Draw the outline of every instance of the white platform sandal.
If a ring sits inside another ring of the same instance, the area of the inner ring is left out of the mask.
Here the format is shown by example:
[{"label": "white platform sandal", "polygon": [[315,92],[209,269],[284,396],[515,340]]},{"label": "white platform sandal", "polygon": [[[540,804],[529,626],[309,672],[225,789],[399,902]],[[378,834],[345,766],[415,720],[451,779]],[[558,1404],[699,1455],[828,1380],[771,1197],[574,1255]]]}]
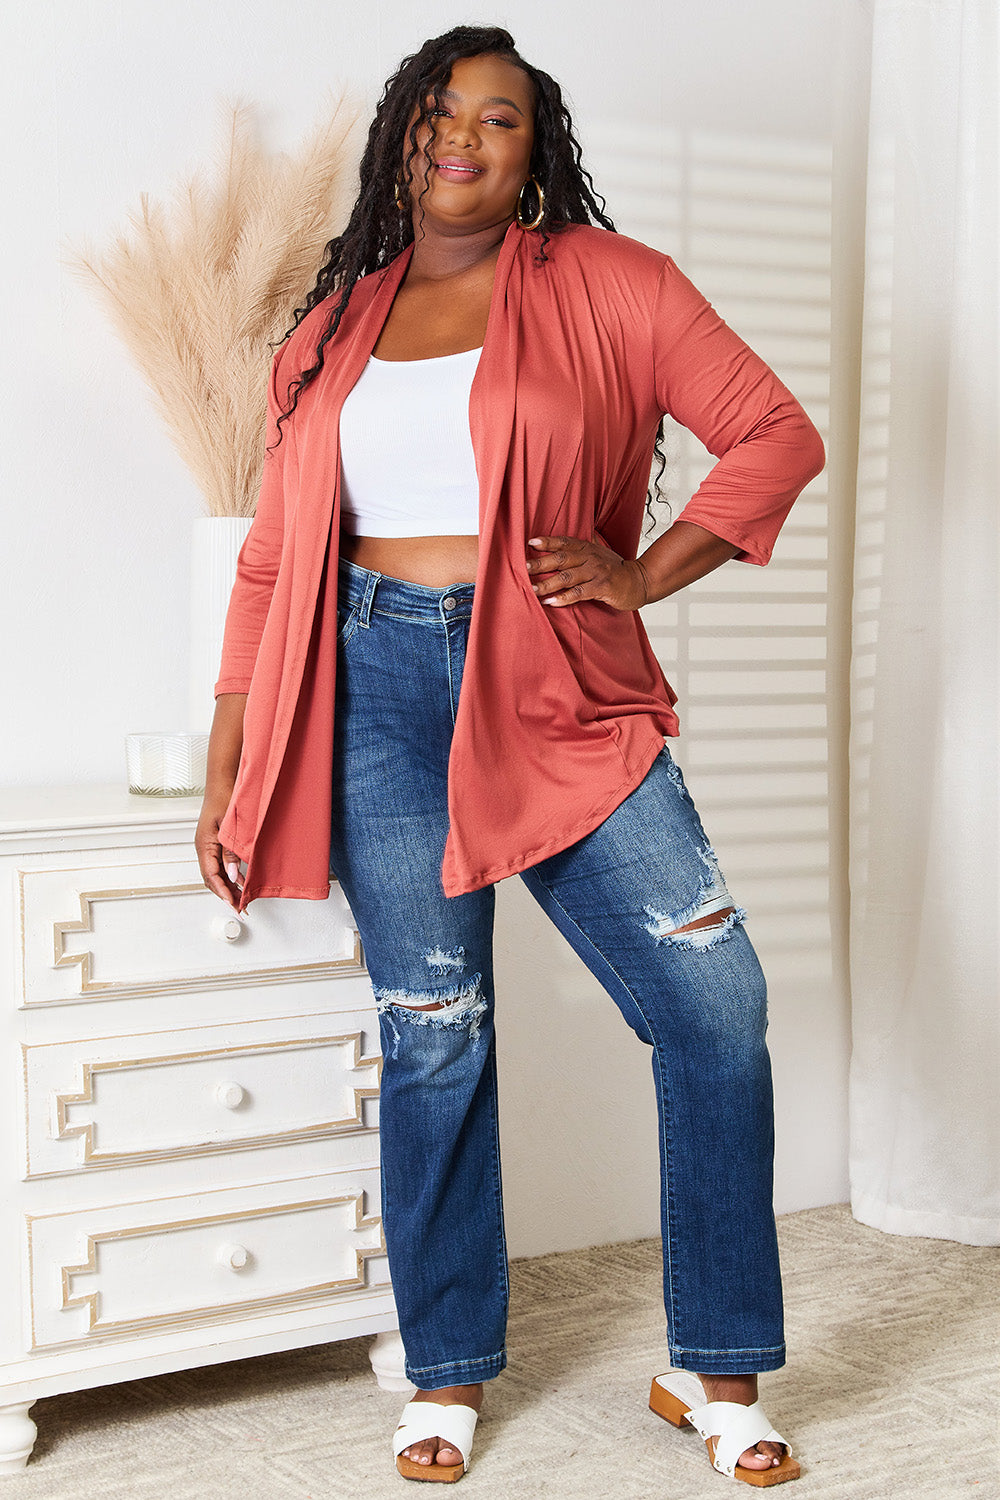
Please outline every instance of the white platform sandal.
[{"label": "white platform sandal", "polygon": [[[678,1428],[691,1424],[704,1440],[714,1469],[730,1477],[761,1488],[798,1478],[801,1466],[791,1457],[791,1447],[783,1437],[772,1428],[758,1401],[750,1405],[721,1401],[705,1403],[703,1386],[697,1376],[687,1371],[672,1369],[653,1378],[649,1402],[652,1411]],[[742,1452],[764,1440],[782,1444],[787,1449],[779,1464],[758,1471],[737,1465]]]},{"label": "white platform sandal", "polygon": [[[407,1479],[437,1482],[454,1482],[461,1478],[468,1467],[478,1415],[475,1409],[463,1404],[447,1404],[413,1400],[404,1407],[393,1440],[393,1451],[398,1472]],[[436,1437],[463,1454],[463,1462],[454,1465],[440,1464],[436,1459],[429,1464],[419,1464],[404,1456],[403,1449],[430,1437]]]}]

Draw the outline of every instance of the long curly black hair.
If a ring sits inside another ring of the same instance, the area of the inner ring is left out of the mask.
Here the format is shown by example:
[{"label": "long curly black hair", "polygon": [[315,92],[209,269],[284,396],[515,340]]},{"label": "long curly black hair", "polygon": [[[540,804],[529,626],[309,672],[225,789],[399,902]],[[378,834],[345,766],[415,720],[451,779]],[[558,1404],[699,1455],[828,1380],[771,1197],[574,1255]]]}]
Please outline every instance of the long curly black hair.
[{"label": "long curly black hair", "polygon": [[[359,168],[360,190],[344,232],[328,242],[317,278],[303,305],[297,309],[285,339],[322,300],[330,299],[330,311],[317,344],[315,360],[289,387],[289,403],[278,420],[278,442],[282,423],[294,413],[302,394],[323,369],[325,347],[340,326],[353,289],[361,277],[387,266],[414,238],[412,215],[397,206],[401,153],[405,139],[410,145],[403,164],[404,182],[410,179],[421,127],[428,126],[431,139],[435,130],[433,115],[456,60],[494,54],[521,69],[532,82],[534,93],[534,140],[529,172],[542,184],[545,199],[536,232],[539,236],[538,260],[545,261],[548,239],[567,225],[595,223],[613,232],[616,228],[582,160],[581,148],[557,81],[521,57],[510,33],[501,27],[458,26],[424,44],[404,60],[385,85],[369,131]],[[662,422],[654,446],[660,465],[653,490],[657,490],[665,465]],[[424,185],[416,204],[429,188]]]}]

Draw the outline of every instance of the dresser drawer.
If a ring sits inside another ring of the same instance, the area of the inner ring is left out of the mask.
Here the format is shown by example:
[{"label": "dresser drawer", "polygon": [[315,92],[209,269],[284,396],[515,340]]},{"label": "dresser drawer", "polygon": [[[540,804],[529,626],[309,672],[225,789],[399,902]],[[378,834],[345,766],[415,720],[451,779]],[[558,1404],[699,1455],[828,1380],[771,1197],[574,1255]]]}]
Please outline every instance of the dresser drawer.
[{"label": "dresser drawer", "polygon": [[335,1015],[313,1014],[121,1037],[98,1037],[22,1046],[26,1176],[30,1178],[321,1138],[365,1131],[376,1137],[376,1109],[365,1102],[377,1098],[380,1072],[377,1029],[370,1012]]},{"label": "dresser drawer", "polygon": [[194,857],[125,864],[94,861],[56,868],[18,870],[20,918],[19,987],[21,1005],[31,1007],[113,998],[362,972],[363,958],[347,900],[335,882],[326,901],[258,899],[240,918],[203,885]]},{"label": "dresser drawer", "polygon": [[25,1216],[30,1299],[28,1336],[30,1348],[104,1339],[128,1339],[141,1332],[165,1331],[248,1316],[293,1305],[343,1304],[356,1311],[358,1299],[389,1294],[388,1271],[379,1217],[379,1169],[370,1167],[359,1170],[62,1213]]}]

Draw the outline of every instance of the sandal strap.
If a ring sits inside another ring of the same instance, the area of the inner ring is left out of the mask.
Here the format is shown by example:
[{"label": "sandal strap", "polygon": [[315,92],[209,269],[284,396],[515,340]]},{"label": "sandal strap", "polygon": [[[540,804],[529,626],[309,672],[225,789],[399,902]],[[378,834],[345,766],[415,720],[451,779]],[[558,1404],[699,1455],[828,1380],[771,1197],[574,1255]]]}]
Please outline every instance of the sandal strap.
[{"label": "sandal strap", "polygon": [[737,1462],[744,1451],[765,1440],[783,1444],[790,1455],[792,1450],[786,1440],[773,1429],[758,1400],[751,1405],[720,1401],[705,1404],[688,1410],[687,1419],[706,1441],[709,1437],[716,1438],[713,1468],[734,1479]]},{"label": "sandal strap", "polygon": [[446,1404],[424,1401],[410,1401],[403,1409],[398,1426],[393,1436],[393,1454],[396,1458],[407,1447],[431,1437],[437,1437],[460,1452],[463,1458],[463,1472],[468,1466],[478,1414],[473,1408],[460,1403]]}]

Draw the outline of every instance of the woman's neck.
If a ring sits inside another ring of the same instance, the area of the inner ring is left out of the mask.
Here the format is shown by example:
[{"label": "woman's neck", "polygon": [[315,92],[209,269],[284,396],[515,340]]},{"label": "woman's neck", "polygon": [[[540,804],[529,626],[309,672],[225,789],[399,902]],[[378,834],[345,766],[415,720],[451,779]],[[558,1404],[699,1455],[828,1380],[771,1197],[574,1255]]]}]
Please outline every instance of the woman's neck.
[{"label": "woman's neck", "polygon": [[510,225],[507,221],[478,230],[464,233],[444,234],[424,222],[423,234],[417,233],[406,279],[412,287],[414,282],[448,281],[485,268],[490,262],[495,265]]}]

